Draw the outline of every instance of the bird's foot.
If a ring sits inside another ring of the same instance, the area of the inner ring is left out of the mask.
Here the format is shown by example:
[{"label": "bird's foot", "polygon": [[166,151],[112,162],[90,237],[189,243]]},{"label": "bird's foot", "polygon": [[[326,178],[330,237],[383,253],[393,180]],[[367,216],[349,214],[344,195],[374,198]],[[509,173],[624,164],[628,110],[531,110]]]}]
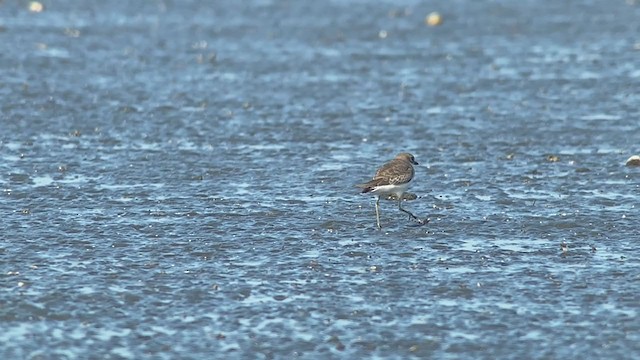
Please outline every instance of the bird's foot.
[{"label": "bird's foot", "polygon": [[414,226],[421,226],[425,225],[430,222],[430,220],[429,218],[421,219],[415,216],[409,216],[410,220],[412,220],[417,224]]}]

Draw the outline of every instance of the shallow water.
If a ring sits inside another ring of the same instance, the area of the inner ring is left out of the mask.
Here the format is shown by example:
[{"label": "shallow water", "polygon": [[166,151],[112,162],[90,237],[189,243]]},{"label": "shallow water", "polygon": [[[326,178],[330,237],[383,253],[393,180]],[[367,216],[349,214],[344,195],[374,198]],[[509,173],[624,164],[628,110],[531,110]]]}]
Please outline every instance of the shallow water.
[{"label": "shallow water", "polygon": [[[131,4],[60,1],[46,5],[43,13],[30,13],[23,3],[0,3],[0,188],[4,230],[0,239],[0,357],[9,359],[284,358],[630,358],[640,353],[638,210],[640,171],[623,163],[639,151],[640,5],[632,1],[538,1],[448,2],[444,8],[432,8],[421,2],[298,2],[253,0],[215,4],[153,1]],[[373,198],[360,195],[354,185],[371,177],[378,166],[401,151],[411,151],[420,163],[410,191],[418,196],[403,206],[432,221],[417,228],[390,202],[382,202],[383,231],[376,231]],[[439,28],[424,25],[424,16],[437,9],[445,20]]]}]

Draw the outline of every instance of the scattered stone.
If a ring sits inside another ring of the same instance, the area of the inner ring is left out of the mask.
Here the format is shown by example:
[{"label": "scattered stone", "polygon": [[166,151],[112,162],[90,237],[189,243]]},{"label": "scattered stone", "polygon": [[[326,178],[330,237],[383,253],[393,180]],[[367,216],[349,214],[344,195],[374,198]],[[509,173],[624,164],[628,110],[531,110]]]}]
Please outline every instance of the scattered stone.
[{"label": "scattered stone", "polygon": [[640,156],[638,155],[632,155],[626,162],[626,166],[640,166]]},{"label": "scattered stone", "polygon": [[437,12],[432,12],[426,16],[424,20],[426,25],[434,27],[434,26],[438,26],[442,24],[442,16]]},{"label": "scattered stone", "polygon": [[43,11],[44,9],[44,5],[41,3],[37,1],[31,1],[29,4],[29,11],[32,12],[39,13]]}]

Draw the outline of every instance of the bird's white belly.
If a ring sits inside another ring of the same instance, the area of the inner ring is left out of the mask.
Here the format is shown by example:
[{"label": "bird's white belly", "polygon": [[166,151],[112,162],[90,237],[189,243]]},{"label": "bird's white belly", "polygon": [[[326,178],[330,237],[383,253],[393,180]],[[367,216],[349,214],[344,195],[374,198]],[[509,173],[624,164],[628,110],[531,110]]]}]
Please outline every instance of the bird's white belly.
[{"label": "bird's white belly", "polygon": [[407,190],[409,183],[404,183],[406,184],[390,185],[383,185],[375,187],[371,192],[379,195],[382,194],[395,194],[399,196],[405,192]]}]

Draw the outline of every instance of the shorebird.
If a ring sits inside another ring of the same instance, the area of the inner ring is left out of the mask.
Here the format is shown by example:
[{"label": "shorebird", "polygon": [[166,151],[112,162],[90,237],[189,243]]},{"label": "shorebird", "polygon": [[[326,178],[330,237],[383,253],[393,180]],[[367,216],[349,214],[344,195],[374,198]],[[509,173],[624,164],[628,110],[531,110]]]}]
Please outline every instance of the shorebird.
[{"label": "shorebird", "polygon": [[363,189],[361,193],[372,193],[377,195],[375,206],[376,212],[377,227],[381,230],[380,217],[379,202],[382,195],[394,194],[398,199],[398,206],[399,210],[407,214],[421,225],[427,224],[428,219],[422,220],[407,210],[402,208],[403,195],[406,191],[414,175],[414,169],[412,165],[418,165],[413,155],[409,153],[404,152],[398,154],[395,158],[378,168],[372,180],[365,183],[355,185]]}]

